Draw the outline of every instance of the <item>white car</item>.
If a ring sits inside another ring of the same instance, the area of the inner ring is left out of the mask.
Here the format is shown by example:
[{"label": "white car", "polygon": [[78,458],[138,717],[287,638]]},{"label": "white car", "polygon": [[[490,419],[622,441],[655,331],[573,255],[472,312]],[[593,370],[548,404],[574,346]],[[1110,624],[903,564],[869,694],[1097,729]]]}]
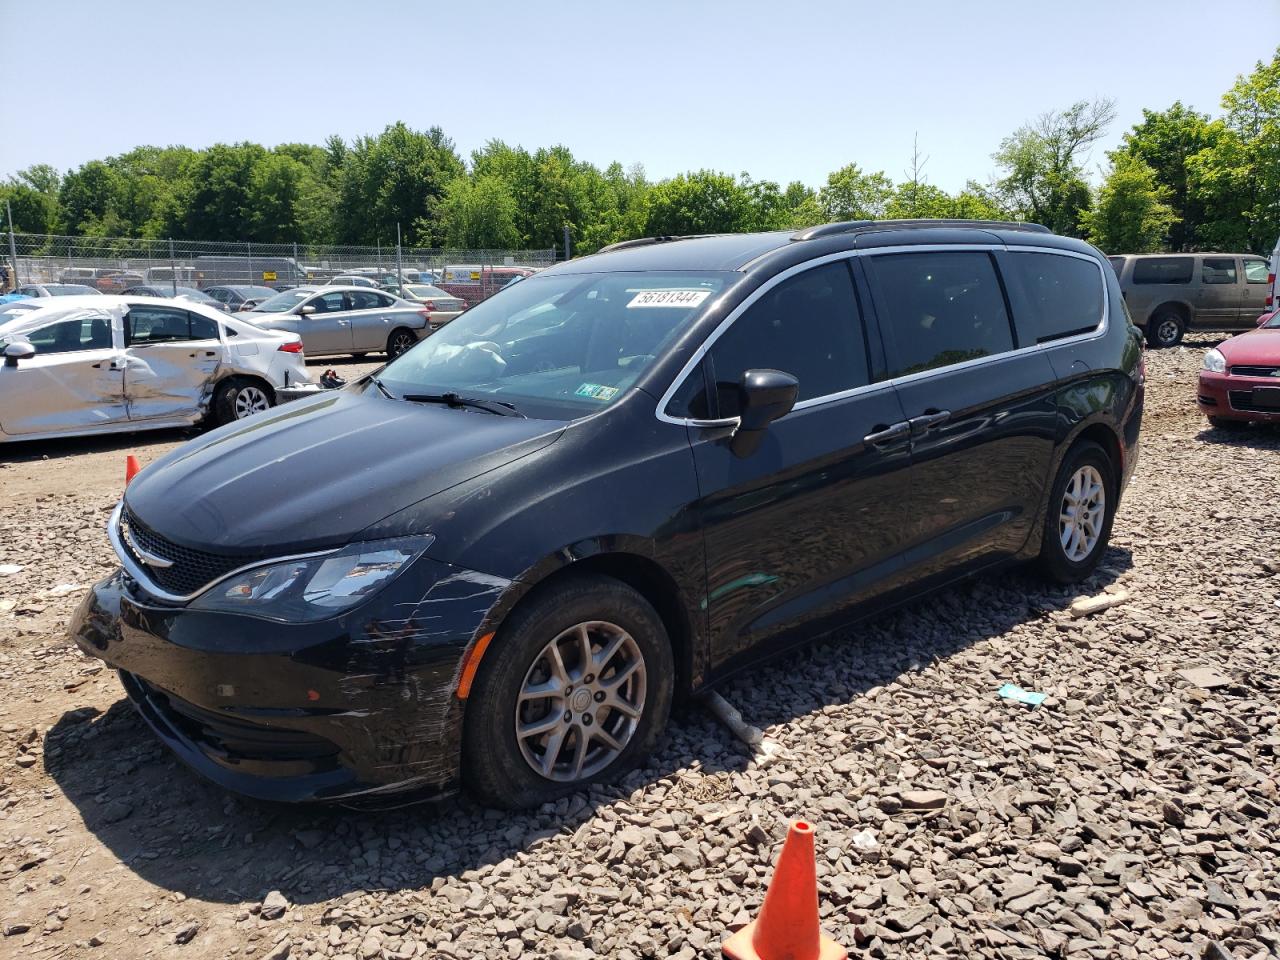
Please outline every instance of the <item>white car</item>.
[{"label": "white car", "polygon": [[266,330],[212,308],[184,300],[115,296],[58,297],[39,308],[7,312],[0,326],[0,442],[189,426],[207,420],[220,425],[267,409],[277,402],[277,392],[308,383],[301,338],[292,333]]}]

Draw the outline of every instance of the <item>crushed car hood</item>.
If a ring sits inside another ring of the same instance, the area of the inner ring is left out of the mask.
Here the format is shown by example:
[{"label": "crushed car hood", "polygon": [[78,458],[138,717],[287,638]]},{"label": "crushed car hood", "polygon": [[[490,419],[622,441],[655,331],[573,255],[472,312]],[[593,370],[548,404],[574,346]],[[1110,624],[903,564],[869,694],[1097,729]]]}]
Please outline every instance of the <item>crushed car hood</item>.
[{"label": "crushed car hood", "polygon": [[555,441],[565,424],[389,399],[356,387],[293,403],[227,426],[183,446],[147,467],[129,484],[124,501],[135,520],[180,546],[213,552],[251,556],[277,556],[344,544],[374,522],[443,490],[511,462]]}]

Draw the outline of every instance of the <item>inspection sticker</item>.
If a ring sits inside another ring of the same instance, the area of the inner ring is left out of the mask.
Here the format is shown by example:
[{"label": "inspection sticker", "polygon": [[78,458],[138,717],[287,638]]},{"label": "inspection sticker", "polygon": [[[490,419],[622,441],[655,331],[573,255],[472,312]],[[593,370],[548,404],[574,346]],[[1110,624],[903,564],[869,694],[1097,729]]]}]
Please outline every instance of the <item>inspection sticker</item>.
[{"label": "inspection sticker", "polygon": [[611,399],[618,391],[617,387],[608,386],[588,383],[584,383],[574,392],[578,396],[585,397],[605,401]]},{"label": "inspection sticker", "polygon": [[692,308],[701,304],[711,293],[707,290],[665,290],[655,289],[640,292],[627,304],[627,308]]}]

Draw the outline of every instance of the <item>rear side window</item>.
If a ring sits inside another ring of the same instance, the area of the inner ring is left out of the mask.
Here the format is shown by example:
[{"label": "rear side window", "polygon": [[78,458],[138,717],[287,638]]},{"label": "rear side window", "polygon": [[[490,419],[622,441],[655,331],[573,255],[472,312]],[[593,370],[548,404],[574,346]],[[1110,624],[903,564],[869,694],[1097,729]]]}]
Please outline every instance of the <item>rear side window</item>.
[{"label": "rear side window", "polygon": [[[128,343],[132,345],[142,345],[207,338],[204,334],[193,336],[191,324],[191,315],[182,310],[165,307],[146,307],[132,306],[126,318],[126,327]],[[216,338],[216,329],[212,338]]]},{"label": "rear side window", "polygon": [[219,339],[218,326],[216,322],[208,318],[195,314],[189,314],[190,320],[191,337],[196,340]]},{"label": "rear side window", "polygon": [[1192,281],[1194,262],[1192,257],[1167,257],[1165,258],[1146,258],[1137,260],[1134,265],[1132,280],[1134,284],[1186,284]]},{"label": "rear side window", "polygon": [[350,292],[351,309],[356,310],[374,309],[388,305],[380,294],[370,291],[361,290]]},{"label": "rear side window", "polygon": [[1004,298],[990,255],[984,252],[951,251],[897,254],[868,257],[866,261],[887,345],[890,377],[898,377],[1010,351],[1015,345]]},{"label": "rear side window", "polygon": [[1269,266],[1265,261],[1255,260],[1244,260],[1244,267],[1247,284],[1261,284],[1268,282],[1269,270]]},{"label": "rear side window", "polygon": [[1125,261],[1123,257],[1109,257],[1108,260],[1118,279],[1123,271]]},{"label": "rear side window", "polygon": [[1022,346],[1046,342],[1094,330],[1101,323],[1103,308],[1103,276],[1095,261],[1053,254],[1010,252],[1002,263],[1009,264],[1011,276],[1006,276],[1012,298],[1015,286],[1021,295],[1016,301],[1016,324]]},{"label": "rear side window", "polygon": [[703,369],[697,368],[677,395],[673,412],[698,418],[732,417],[740,414],[739,385],[745,372],[752,369],[776,369],[793,375],[799,382],[798,402],[838,393],[870,383],[867,351],[856,297],[847,265],[841,261],[813,268],[779,283],[754,303],[717,339],[708,352],[708,363],[716,388],[715,405],[708,403]]},{"label": "rear side window", "polygon": [[1202,261],[1201,278],[1203,284],[1233,284],[1237,282],[1237,270],[1234,258],[1206,258]]}]

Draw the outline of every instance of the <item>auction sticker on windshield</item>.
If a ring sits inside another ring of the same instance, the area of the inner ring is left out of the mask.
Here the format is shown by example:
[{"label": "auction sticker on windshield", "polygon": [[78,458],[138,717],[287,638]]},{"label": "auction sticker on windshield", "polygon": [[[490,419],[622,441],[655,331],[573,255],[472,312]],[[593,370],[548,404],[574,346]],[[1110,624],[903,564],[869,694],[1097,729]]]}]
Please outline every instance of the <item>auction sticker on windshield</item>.
[{"label": "auction sticker on windshield", "polygon": [[666,308],[676,307],[683,308],[692,308],[701,304],[711,293],[707,290],[666,290],[655,289],[640,292],[627,304],[627,308],[661,307]]},{"label": "auction sticker on windshield", "polygon": [[606,401],[610,399],[617,394],[618,388],[610,386],[596,384],[584,383],[574,392],[577,396]]}]

